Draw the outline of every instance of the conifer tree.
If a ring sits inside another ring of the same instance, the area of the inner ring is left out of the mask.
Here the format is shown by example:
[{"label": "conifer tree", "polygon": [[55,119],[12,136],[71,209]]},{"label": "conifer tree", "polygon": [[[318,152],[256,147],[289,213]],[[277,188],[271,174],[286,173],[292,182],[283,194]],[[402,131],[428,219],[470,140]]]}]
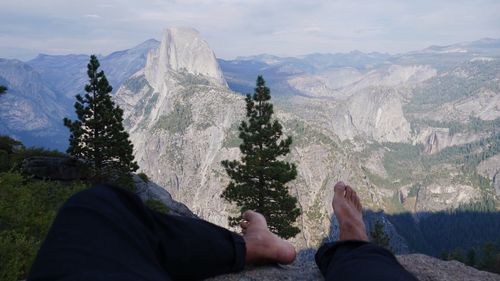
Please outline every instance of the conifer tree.
[{"label": "conifer tree", "polygon": [[476,262],[476,253],[474,248],[470,248],[467,252],[466,256],[466,260],[465,261],[466,265],[471,266],[475,266]]},{"label": "conifer tree", "polygon": [[[246,115],[249,121],[242,121],[239,127],[239,136],[243,143],[239,146],[242,156],[241,161],[221,161],[231,179],[229,184],[222,194],[223,198],[237,205],[241,211],[254,210],[264,215],[271,231],[284,238],[292,238],[301,231],[294,224],[301,211],[297,206],[297,199],[289,194],[287,183],[295,179],[297,174],[295,165],[280,159],[290,152],[291,137],[284,138],[281,124],[276,120],[272,120],[273,106],[270,102],[271,97],[269,88],[265,87],[265,80],[260,75],[257,79],[257,84],[253,95],[248,94],[246,98]],[[238,217],[229,217],[231,225],[237,224]]]},{"label": "conifer tree", "polygon": [[390,250],[390,240],[389,236],[385,233],[383,223],[379,220],[377,220],[373,228],[370,232],[371,240],[373,243],[386,248]]},{"label": "conifer tree", "polygon": [[112,87],[109,84],[103,71],[99,71],[99,62],[95,55],[91,55],[87,73],[90,82],[85,86],[85,95],[76,95],[77,100],[74,106],[77,116],[77,120],[73,121],[64,117],[64,125],[69,128],[70,132],[69,145],[67,152],[71,155],[84,161],[88,164],[91,171],[91,177],[94,182],[98,182],[119,181],[125,179],[130,179],[130,173],[138,170],[138,164],[134,161],[133,150],[133,146],[129,139],[129,135],[124,129],[122,124],[123,118],[123,112],[119,107],[115,105],[111,98]]}]

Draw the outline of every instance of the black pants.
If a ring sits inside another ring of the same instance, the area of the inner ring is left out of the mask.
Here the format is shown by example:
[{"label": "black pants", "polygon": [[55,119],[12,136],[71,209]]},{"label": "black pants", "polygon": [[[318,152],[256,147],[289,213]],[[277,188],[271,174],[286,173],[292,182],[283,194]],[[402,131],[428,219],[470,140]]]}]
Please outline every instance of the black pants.
[{"label": "black pants", "polygon": [[363,280],[376,281],[416,281],[418,280],[402,267],[391,252],[381,247],[371,243],[363,241],[352,240],[324,244],[316,254],[316,262],[325,279],[329,281],[359,281]]},{"label": "black pants", "polygon": [[[157,213],[147,208],[136,195],[117,188],[106,186],[98,186],[76,194],[70,198],[60,210],[42,246],[32,267],[28,280],[62,280],[66,281],[85,280],[125,280],[197,280],[225,273],[241,271],[244,267],[246,251],[245,243],[241,236],[225,229],[202,220]],[[415,280],[399,264],[389,252],[368,243],[354,241],[321,248],[316,257],[320,269],[328,280]],[[364,275],[359,272],[364,272],[370,275]]]}]

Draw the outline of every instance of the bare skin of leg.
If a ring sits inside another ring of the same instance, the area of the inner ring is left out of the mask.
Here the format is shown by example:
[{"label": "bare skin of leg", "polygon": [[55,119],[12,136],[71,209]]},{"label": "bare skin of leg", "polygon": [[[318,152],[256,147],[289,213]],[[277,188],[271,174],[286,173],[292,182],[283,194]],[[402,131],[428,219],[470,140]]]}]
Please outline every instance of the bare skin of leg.
[{"label": "bare skin of leg", "polygon": [[292,244],[287,241],[280,238],[268,230],[266,219],[259,213],[248,210],[241,215],[244,221],[240,223],[242,230],[244,239],[246,243],[246,263],[249,264],[271,263],[290,264],[295,260],[296,252]]},{"label": "bare skin of leg", "polygon": [[334,197],[332,202],[332,206],[336,217],[339,222],[340,228],[340,240],[357,240],[368,241],[364,222],[362,216],[362,206],[359,198],[354,190],[350,186],[346,185],[342,182],[338,182],[334,187]]}]

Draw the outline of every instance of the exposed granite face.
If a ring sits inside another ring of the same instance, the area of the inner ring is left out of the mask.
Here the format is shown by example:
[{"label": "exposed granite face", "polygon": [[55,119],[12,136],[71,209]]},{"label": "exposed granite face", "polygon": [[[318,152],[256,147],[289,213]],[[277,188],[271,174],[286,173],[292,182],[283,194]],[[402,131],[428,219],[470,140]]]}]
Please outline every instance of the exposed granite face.
[{"label": "exposed granite face", "polygon": [[41,78],[39,73],[26,63],[16,60],[0,59],[0,83],[8,88],[7,93],[0,98],[0,135],[8,135],[20,140],[27,146],[33,146],[60,147],[61,143],[66,143],[67,137],[67,132],[64,128],[62,120],[65,116],[70,116],[70,108],[71,100],[52,90],[48,84]]},{"label": "exposed granite face", "polygon": [[495,190],[495,194],[500,197],[500,154],[498,154],[485,160],[481,162],[477,168],[478,173],[490,179]]},{"label": "exposed granite face", "polygon": [[418,192],[418,196],[420,200],[417,201],[415,205],[415,211],[419,212],[444,210],[447,208],[456,208],[460,205],[471,201],[471,199],[476,199],[480,198],[481,194],[477,192],[475,188],[471,186],[462,184],[430,184],[430,185],[420,188]]},{"label": "exposed granite face", "polygon": [[161,201],[170,210],[170,214],[172,214],[189,217],[198,217],[190,211],[190,209],[183,204],[173,200],[171,195],[163,188],[151,181],[146,182],[136,175],[135,174],[133,179],[136,187],[135,193],[144,201],[150,200],[152,199]]},{"label": "exposed granite face", "polygon": [[410,255],[404,255],[398,256],[398,259],[403,266],[417,277],[421,281],[455,281],[459,280],[464,281],[500,281],[500,275],[478,270],[472,267],[467,266],[457,261],[445,261],[422,254],[412,254]]},{"label": "exposed granite face", "polygon": [[450,130],[447,128],[438,128],[428,127],[421,130],[414,140],[417,143],[421,143],[424,147],[424,154],[433,154],[437,153],[447,147],[461,145],[477,141],[488,136],[486,134],[470,133],[462,133],[450,134]]},{"label": "exposed granite face", "polygon": [[[445,261],[424,255],[420,254],[399,255],[397,257],[400,263],[409,271],[421,281],[500,281],[500,275],[477,270],[473,268],[456,261]],[[295,263],[289,266],[279,266],[251,267],[239,273],[225,275],[207,279],[211,281],[249,281],[266,280],[270,281],[279,280],[290,280],[319,281],[324,280],[315,263],[312,259],[308,259],[295,262]]]},{"label": "exposed granite face", "polygon": [[227,85],[214,53],[210,48],[207,42],[203,40],[199,32],[191,28],[176,27],[172,27],[164,30],[159,48],[153,50],[148,54],[147,59],[146,66],[144,71],[146,78],[153,88],[161,92],[167,90],[169,85],[165,83],[165,77],[169,76],[172,72],[186,72],[193,75],[202,75],[213,83],[222,86]]}]

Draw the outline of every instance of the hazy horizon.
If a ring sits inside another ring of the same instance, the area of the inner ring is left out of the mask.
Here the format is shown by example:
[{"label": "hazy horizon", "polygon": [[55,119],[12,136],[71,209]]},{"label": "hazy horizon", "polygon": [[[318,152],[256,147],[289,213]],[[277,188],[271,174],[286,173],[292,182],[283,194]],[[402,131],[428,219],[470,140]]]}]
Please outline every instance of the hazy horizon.
[{"label": "hazy horizon", "polygon": [[55,55],[95,53],[105,55],[115,51],[128,49],[150,38],[159,38],[163,29],[170,26],[188,26],[197,29],[215,52],[218,58],[232,59],[238,56],[251,56],[261,54],[270,54],[280,56],[298,56],[314,53],[345,53],[356,50],[367,53],[376,52],[395,54],[419,50],[434,45],[447,45],[478,40],[482,38],[500,38],[500,2],[492,0],[466,1],[426,1],[413,2],[393,0],[371,1],[309,1],[283,0],[273,1],[255,0],[251,1],[235,0],[177,0],[120,1],[116,0],[88,1],[43,0],[39,1],[20,0],[13,2],[0,3],[0,57],[28,60],[41,53]]}]

